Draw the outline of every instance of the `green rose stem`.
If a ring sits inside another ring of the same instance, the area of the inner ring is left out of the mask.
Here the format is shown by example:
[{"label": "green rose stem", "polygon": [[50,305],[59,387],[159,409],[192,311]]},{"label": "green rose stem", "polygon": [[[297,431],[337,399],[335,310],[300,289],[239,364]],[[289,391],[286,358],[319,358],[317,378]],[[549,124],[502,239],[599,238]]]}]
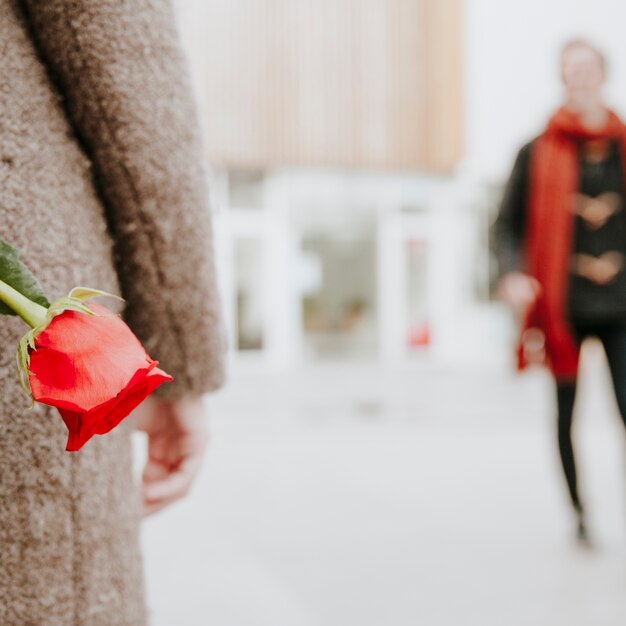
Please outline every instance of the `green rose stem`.
[{"label": "green rose stem", "polygon": [[47,309],[44,307],[30,300],[5,282],[0,279],[0,299],[27,323],[31,328],[36,328],[45,324]]}]

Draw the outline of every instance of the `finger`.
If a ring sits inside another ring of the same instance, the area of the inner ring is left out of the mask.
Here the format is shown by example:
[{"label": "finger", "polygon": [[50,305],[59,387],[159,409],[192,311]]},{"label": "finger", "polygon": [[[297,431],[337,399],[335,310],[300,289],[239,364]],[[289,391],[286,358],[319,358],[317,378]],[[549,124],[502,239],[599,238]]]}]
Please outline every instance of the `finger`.
[{"label": "finger", "polygon": [[200,466],[200,459],[195,457],[189,457],[179,464],[177,468],[153,482],[144,482],[143,489],[144,500],[149,503],[157,503],[161,501],[172,501],[182,497],[187,494],[196,475]]},{"label": "finger", "polygon": [[148,517],[157,513],[166,508],[170,504],[169,500],[168,502],[151,503],[143,502],[142,515],[144,517]]},{"label": "finger", "polygon": [[142,476],[142,480],[144,484],[153,483],[166,479],[170,472],[170,470],[167,465],[154,459],[149,458],[145,465]]},{"label": "finger", "polygon": [[146,484],[143,491],[146,502],[151,503],[156,503],[162,501],[172,501],[180,498],[186,495],[191,485],[192,478],[190,476],[177,472],[164,479],[150,484]]}]

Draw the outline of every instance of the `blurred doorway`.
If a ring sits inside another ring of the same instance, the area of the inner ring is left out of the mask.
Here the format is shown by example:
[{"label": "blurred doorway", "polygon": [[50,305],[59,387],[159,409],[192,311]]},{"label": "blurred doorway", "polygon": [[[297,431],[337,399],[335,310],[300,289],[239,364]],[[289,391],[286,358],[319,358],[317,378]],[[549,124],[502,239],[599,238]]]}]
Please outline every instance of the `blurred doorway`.
[{"label": "blurred doorway", "polygon": [[431,343],[431,332],[429,314],[429,262],[430,242],[425,238],[414,237],[407,240],[404,245],[404,252],[406,268],[405,290],[406,296],[407,332],[406,340],[410,350],[426,348]]},{"label": "blurred doorway", "polygon": [[236,283],[236,333],[238,351],[258,351],[264,349],[264,304],[263,281],[259,275],[259,270],[262,270],[264,263],[263,252],[263,241],[258,238],[241,238],[234,241],[234,256]]},{"label": "blurred doorway", "polygon": [[302,241],[302,253],[305,264],[316,271],[308,273],[312,278],[303,294],[302,319],[303,345],[307,359],[374,359],[377,354],[377,318],[376,305],[377,291],[376,268],[376,242],[373,231],[370,237],[348,238],[305,236]]}]

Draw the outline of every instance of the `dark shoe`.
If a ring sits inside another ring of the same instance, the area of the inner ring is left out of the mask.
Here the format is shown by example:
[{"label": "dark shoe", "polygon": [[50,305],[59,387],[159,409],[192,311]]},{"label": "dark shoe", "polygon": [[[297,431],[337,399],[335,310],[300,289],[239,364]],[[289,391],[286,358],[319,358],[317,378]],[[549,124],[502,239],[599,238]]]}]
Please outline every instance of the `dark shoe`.
[{"label": "dark shoe", "polygon": [[581,505],[577,505],[576,508],[577,521],[576,538],[577,543],[582,547],[588,548],[592,547],[592,545],[585,521],[585,516],[584,511]]},{"label": "dark shoe", "polygon": [[586,525],[583,519],[579,519],[577,526],[576,538],[577,542],[580,546],[588,548],[592,547],[591,541],[588,533]]}]

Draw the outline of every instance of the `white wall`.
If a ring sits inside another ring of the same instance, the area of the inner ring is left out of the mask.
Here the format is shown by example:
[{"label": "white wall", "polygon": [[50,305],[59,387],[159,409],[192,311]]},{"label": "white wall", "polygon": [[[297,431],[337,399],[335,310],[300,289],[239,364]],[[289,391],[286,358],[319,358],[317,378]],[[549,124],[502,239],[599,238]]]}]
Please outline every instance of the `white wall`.
[{"label": "white wall", "polygon": [[610,77],[607,93],[609,102],[620,112],[626,114],[626,2],[620,0],[465,0],[466,28],[465,32],[467,155],[463,170],[472,175],[492,181],[506,177],[517,149],[541,130],[552,110],[558,105],[561,92],[558,74],[558,54],[561,44],[573,35],[591,38],[607,53],[610,63]]}]

